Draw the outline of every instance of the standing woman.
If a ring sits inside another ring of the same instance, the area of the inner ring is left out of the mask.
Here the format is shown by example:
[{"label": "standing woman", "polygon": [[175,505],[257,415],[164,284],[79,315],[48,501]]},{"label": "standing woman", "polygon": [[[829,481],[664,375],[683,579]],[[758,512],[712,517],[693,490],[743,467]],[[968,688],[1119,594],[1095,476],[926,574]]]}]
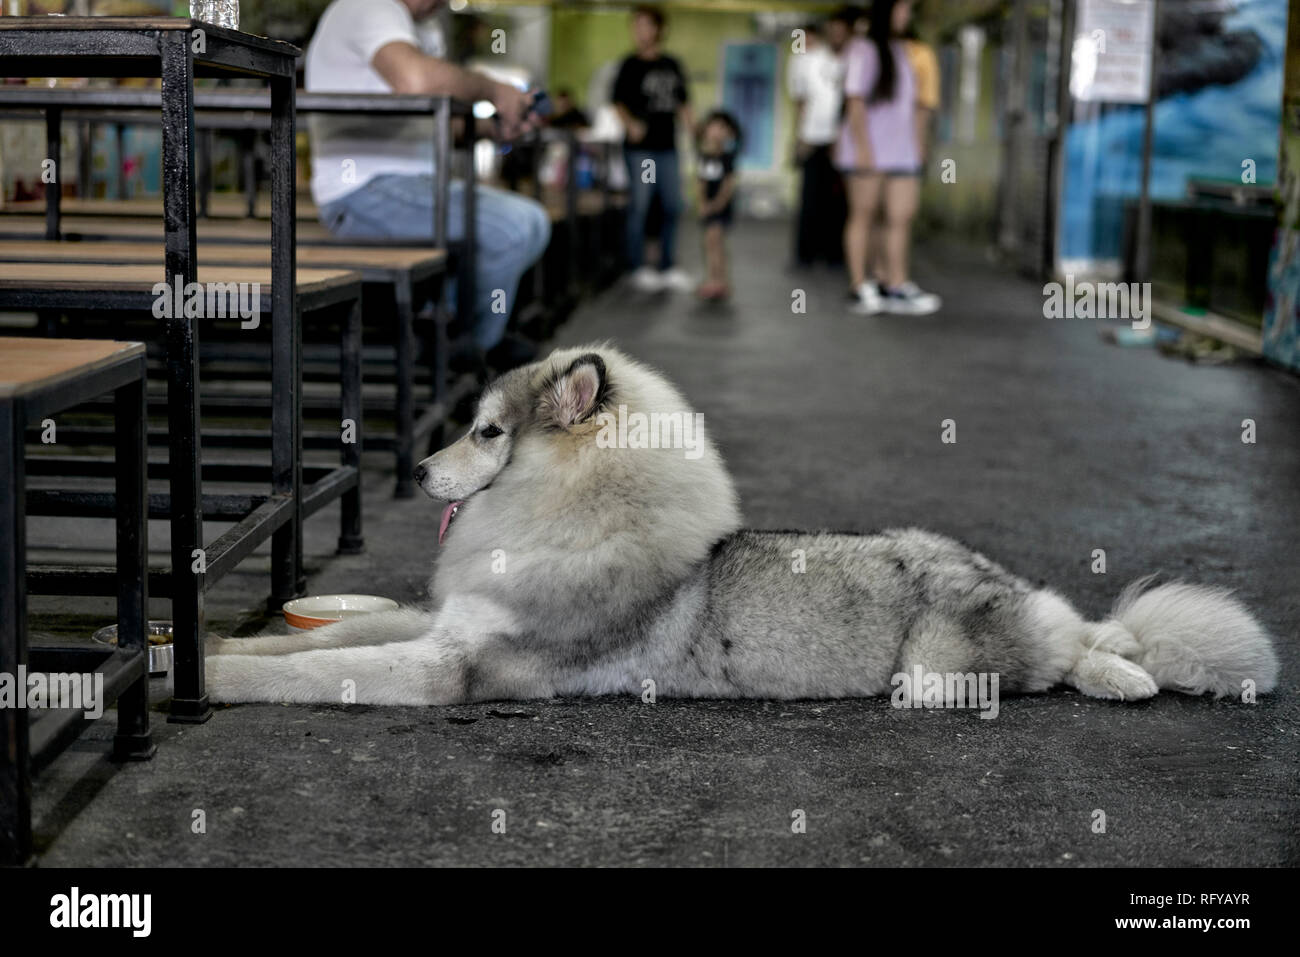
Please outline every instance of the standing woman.
[{"label": "standing woman", "polygon": [[[849,274],[851,308],[857,313],[872,314],[883,311],[916,315],[932,313],[942,305],[938,296],[920,290],[908,275],[911,226],[918,207],[922,152],[916,125],[916,78],[901,38],[912,18],[912,0],[874,0],[867,38],[855,38],[848,47],[845,80],[845,111],[835,152],[836,165],[845,177],[849,210],[844,232],[844,253]],[[872,247],[872,225],[883,204],[884,222],[880,243],[883,259],[883,281],[879,284],[867,278],[868,254]]]}]

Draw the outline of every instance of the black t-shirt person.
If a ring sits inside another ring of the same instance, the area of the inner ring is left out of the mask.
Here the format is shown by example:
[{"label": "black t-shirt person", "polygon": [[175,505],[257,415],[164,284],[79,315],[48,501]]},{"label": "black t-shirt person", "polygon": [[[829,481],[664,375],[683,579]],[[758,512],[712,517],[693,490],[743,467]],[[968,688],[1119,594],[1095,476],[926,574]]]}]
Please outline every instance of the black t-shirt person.
[{"label": "black t-shirt person", "polygon": [[625,59],[621,65],[613,89],[613,101],[624,106],[632,117],[646,124],[645,138],[635,143],[625,139],[626,148],[637,150],[656,151],[672,151],[676,149],[675,124],[677,111],[688,99],[685,76],[677,60],[670,56],[660,55],[653,59],[644,59],[634,54]]}]

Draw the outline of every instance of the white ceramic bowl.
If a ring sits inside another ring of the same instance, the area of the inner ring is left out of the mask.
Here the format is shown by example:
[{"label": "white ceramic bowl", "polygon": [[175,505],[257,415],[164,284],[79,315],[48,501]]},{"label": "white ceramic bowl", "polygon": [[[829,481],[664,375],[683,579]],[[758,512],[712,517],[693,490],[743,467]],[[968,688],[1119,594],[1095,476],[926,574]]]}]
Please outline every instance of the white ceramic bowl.
[{"label": "white ceramic bowl", "polygon": [[370,595],[338,594],[303,597],[286,602],[282,609],[286,623],[292,627],[303,630],[311,629],[336,622],[349,617],[397,609],[399,604],[391,599]]}]

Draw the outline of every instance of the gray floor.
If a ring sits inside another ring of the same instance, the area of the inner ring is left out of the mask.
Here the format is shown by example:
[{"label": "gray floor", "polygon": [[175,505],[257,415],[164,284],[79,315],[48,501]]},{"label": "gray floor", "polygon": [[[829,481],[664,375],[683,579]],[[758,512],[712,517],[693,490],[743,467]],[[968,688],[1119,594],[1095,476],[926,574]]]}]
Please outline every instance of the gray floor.
[{"label": "gray floor", "polygon": [[[44,865],[735,864],[1277,865],[1299,863],[1297,761],[1300,476],[1300,380],[1253,362],[1206,368],[1102,343],[1095,321],[1043,319],[1041,285],[1010,276],[967,248],[931,244],[920,253],[916,277],[948,299],[943,313],[927,319],[859,318],[844,312],[839,274],[785,270],[786,229],[744,223],[733,236],[738,292],[728,308],[613,291],[583,307],[561,331],[563,345],[608,338],[671,375],[707,418],[735,474],[752,527],[862,530],[917,523],[964,539],[1030,579],[1050,583],[1098,616],[1128,580],[1155,571],[1235,587],[1279,640],[1284,667],[1282,690],[1253,706],[1168,695],[1136,706],[1101,703],[1069,692],[1004,700],[997,721],[979,720],[973,712],[893,711],[887,700],[775,703],[588,700],[424,709],[264,705],[226,708],[201,727],[156,724],[157,758],[121,769],[106,761],[107,725],[80,741],[36,785],[38,839]],[[332,516],[309,526],[311,589],[418,597],[435,550],[438,504],[388,499],[386,477],[372,473],[366,556],[334,558]],[[230,629],[257,604],[264,566],[254,560],[211,596],[213,625]],[[940,443],[941,420],[956,420],[957,444]],[[1091,573],[1093,549],[1106,549],[1108,574]],[[794,290],[807,290],[807,315],[790,312]],[[1258,443],[1240,441],[1244,418],[1256,420]],[[806,834],[791,833],[794,811],[806,812]],[[496,811],[505,811],[506,834],[492,832]]]}]

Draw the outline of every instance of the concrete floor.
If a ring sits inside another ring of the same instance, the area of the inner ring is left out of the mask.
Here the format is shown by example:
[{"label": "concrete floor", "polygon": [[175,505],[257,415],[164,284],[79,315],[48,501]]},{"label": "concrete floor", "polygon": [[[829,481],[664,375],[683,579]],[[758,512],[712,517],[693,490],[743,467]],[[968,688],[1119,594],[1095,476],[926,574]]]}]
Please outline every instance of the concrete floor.
[{"label": "concrete floor", "polygon": [[[924,319],[854,317],[842,308],[843,278],[827,270],[795,274],[784,269],[787,229],[746,223],[732,235],[739,291],[730,307],[613,291],[585,305],[561,330],[559,345],[608,338],[671,375],[707,420],[735,475],[752,527],[861,530],[915,523],[962,538],[1031,580],[1053,584],[1092,616],[1101,615],[1126,581],[1154,571],[1234,587],[1277,638],[1283,663],[1282,689],[1252,706],[1168,694],[1139,705],[1106,704],[1068,692],[1004,700],[997,721],[958,711],[894,711],[886,699],[796,703],[573,700],[428,709],[265,705],[223,708],[203,727],[155,724],[158,752],[152,763],[117,767],[105,758],[112,722],[102,722],[36,782],[37,833],[42,865],[800,864],[1117,865],[1274,865],[1298,863],[1299,575],[1300,380],[1254,362],[1208,368],[1103,344],[1093,320],[1044,320],[1041,285],[1014,277],[965,247],[930,244],[918,254],[917,281],[947,298],[943,313]],[[388,499],[388,478],[376,470],[368,478],[367,555],[334,558],[332,514],[307,526],[312,591],[371,591],[410,601],[419,597],[435,550],[438,504]],[[260,558],[223,582],[209,600],[214,628],[244,627],[265,585]],[[940,443],[941,420],[957,421],[957,444]],[[1090,571],[1094,548],[1107,550],[1107,575]],[[1241,443],[1242,419],[1256,420],[1258,443]],[[807,315],[791,314],[794,290],[807,291]],[[806,812],[806,834],[791,833],[794,811]],[[494,812],[505,811],[506,834],[493,833]],[[207,832],[193,833],[201,809]]]}]

